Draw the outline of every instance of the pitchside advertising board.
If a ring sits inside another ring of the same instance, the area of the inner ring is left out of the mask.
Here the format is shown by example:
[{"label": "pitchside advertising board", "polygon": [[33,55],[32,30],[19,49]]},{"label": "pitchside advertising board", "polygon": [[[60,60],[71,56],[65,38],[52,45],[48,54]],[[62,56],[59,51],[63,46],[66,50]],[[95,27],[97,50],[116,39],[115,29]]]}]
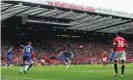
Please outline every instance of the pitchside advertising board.
[{"label": "pitchside advertising board", "polygon": [[132,18],[133,20],[133,14],[126,13],[118,11],[109,10],[107,9],[99,8],[89,7],[89,3],[88,2],[88,6],[81,5],[79,4],[80,5],[68,3],[64,2],[66,1],[62,2],[60,1],[62,0],[55,1],[57,0],[1,0],[4,1],[20,1],[34,3],[39,4],[52,6],[64,8],[69,8],[70,9],[84,11],[96,13],[107,14],[109,15],[123,17],[128,18]]}]

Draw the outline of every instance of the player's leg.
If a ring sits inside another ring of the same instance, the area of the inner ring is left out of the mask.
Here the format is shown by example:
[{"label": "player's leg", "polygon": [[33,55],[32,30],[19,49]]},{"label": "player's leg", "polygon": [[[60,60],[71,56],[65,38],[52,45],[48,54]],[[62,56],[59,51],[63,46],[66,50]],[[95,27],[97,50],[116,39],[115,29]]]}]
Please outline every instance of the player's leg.
[{"label": "player's leg", "polygon": [[32,66],[34,64],[30,64],[27,70],[29,70]]},{"label": "player's leg", "polygon": [[117,66],[117,62],[119,54],[120,53],[115,53],[114,64],[114,68],[115,72],[114,76],[118,76],[118,71]]},{"label": "player's leg", "polygon": [[125,66],[126,56],[125,52],[121,52],[120,55],[121,53],[120,57],[121,63],[121,76],[125,75],[124,74],[124,72]]},{"label": "player's leg", "polygon": [[114,68],[115,72],[114,76],[117,76],[118,74],[117,64],[117,60],[114,60]]},{"label": "player's leg", "polygon": [[23,60],[20,65],[20,74],[22,74],[23,70],[23,65],[24,67],[23,62]]},{"label": "player's leg", "polygon": [[111,60],[112,59],[109,59],[109,63],[111,67],[111,62],[112,64]]},{"label": "player's leg", "polygon": [[71,60],[69,58],[68,63],[69,68],[70,68]]},{"label": "player's leg", "polygon": [[103,60],[103,66],[105,66],[105,62]]},{"label": "player's leg", "polygon": [[68,59],[69,58],[65,57],[66,67],[67,70],[69,68],[69,64]]},{"label": "player's leg", "polygon": [[106,59],[106,65],[108,65],[107,58]]},{"label": "player's leg", "polygon": [[31,61],[30,56],[27,56],[26,62],[24,63],[26,63],[24,71],[25,75],[27,71],[29,66],[30,66]]},{"label": "player's leg", "polygon": [[106,61],[104,57],[103,59],[103,66],[107,65],[106,64]]},{"label": "player's leg", "polygon": [[8,69],[10,69],[11,59],[8,58],[6,63],[4,67],[4,69],[7,69],[8,66]]},{"label": "player's leg", "polygon": [[20,75],[23,71],[23,67],[25,66],[25,62],[27,57],[25,56],[23,56],[22,64],[20,64]]},{"label": "player's leg", "polygon": [[6,69],[9,63],[8,58],[4,67],[4,69]]},{"label": "player's leg", "polygon": [[113,59],[110,59],[110,66],[114,67],[113,66]]},{"label": "player's leg", "polygon": [[44,61],[45,60],[41,59],[41,66],[44,66]]},{"label": "player's leg", "polygon": [[61,66],[63,66],[63,58],[61,58]]},{"label": "player's leg", "polygon": [[63,59],[61,57],[59,60],[59,66],[62,66],[63,62]]},{"label": "player's leg", "polygon": [[66,60],[67,69],[71,68],[70,67],[71,62],[69,57],[67,57]]},{"label": "player's leg", "polygon": [[123,60],[121,60],[121,76],[125,75],[124,74],[125,65],[125,61]]},{"label": "player's leg", "polygon": [[11,67],[11,63],[12,63],[11,59],[9,59],[8,68],[9,70]]},{"label": "player's leg", "polygon": [[58,68],[61,64],[61,58],[59,56],[59,60],[58,58],[59,63]]},{"label": "player's leg", "polygon": [[33,64],[33,60],[31,60],[30,64],[27,70],[29,70],[32,66]]},{"label": "player's leg", "polygon": [[13,61],[10,57],[9,62],[8,69],[10,69],[13,63]]}]

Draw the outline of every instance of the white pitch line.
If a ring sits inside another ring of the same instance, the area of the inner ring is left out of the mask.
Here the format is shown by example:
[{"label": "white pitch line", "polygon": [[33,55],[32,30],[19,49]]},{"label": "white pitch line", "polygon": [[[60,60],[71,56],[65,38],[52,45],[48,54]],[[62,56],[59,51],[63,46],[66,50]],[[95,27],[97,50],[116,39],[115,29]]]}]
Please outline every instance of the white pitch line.
[{"label": "white pitch line", "polygon": [[51,80],[49,79],[42,79],[32,78],[28,78],[20,77],[8,76],[2,76],[0,77],[11,78],[21,79],[34,80]]},{"label": "white pitch line", "polygon": [[74,71],[77,72],[110,72],[108,71]]}]

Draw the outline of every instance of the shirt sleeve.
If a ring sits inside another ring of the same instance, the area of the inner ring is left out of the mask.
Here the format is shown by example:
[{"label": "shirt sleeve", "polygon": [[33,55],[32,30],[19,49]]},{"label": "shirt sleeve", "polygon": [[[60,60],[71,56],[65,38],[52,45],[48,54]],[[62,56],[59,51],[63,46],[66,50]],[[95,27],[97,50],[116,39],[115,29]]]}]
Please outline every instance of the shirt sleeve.
[{"label": "shirt sleeve", "polygon": [[25,50],[25,46],[23,49],[23,53]]},{"label": "shirt sleeve", "polygon": [[113,43],[113,45],[116,45],[116,38],[114,38]]}]

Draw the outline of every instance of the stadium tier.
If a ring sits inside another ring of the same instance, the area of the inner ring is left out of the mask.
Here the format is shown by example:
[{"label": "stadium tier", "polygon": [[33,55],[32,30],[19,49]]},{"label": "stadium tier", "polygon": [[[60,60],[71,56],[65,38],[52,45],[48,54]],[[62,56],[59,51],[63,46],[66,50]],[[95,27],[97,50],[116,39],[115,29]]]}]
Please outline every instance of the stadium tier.
[{"label": "stadium tier", "polygon": [[[126,17],[128,18],[124,17],[125,18],[119,16],[107,15],[99,13],[93,12],[82,11],[78,10],[68,9],[63,8],[40,4],[31,3],[27,2],[17,1],[10,1],[6,0],[2,2],[1,7],[1,18],[3,25],[8,19],[18,17],[18,18],[14,20],[20,21],[19,24],[26,24],[26,22],[28,23],[45,24],[50,24],[54,26],[60,26],[55,28],[57,29],[68,30],[84,31],[89,32],[112,33],[115,33],[119,31],[120,29],[123,33],[128,34],[133,34],[133,22],[132,18]],[[66,27],[63,27],[64,25]],[[60,27],[61,25],[62,27]]]}]

